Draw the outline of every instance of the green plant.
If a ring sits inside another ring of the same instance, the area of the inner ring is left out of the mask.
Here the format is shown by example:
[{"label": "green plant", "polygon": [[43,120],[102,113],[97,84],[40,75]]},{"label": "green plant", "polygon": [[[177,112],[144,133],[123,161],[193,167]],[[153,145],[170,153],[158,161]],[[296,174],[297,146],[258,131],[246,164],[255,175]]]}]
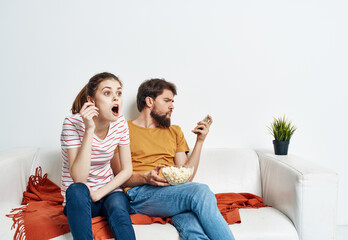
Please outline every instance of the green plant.
[{"label": "green plant", "polygon": [[275,118],[274,119],[274,120],[268,128],[270,132],[273,136],[276,141],[289,141],[291,138],[294,132],[296,131],[297,127],[292,125],[291,121],[289,121],[285,118],[285,114],[283,117]]}]

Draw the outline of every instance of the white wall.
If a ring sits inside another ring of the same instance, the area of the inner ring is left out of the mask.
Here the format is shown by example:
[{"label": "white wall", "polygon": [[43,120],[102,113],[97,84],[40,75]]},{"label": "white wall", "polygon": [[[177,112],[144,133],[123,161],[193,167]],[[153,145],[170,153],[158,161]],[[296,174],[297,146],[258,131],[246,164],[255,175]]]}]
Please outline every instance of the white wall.
[{"label": "white wall", "polygon": [[11,0],[0,2],[0,31],[1,123],[2,127],[0,150],[23,146],[58,147],[62,120],[68,115],[71,104],[77,93],[93,74],[103,71],[109,71],[119,76],[124,82],[125,106],[123,110],[127,118],[136,118],[135,97],[138,85],[147,78],[162,77],[177,84],[178,94],[175,102],[174,123],[181,125],[190,145],[194,144],[194,135],[189,131],[209,112],[215,119],[205,147],[225,147],[272,148],[272,138],[266,129],[273,117],[285,114],[299,127],[290,144],[290,153],[299,155],[331,168],[340,174],[340,183],[338,224],[348,224],[348,207],[345,203],[348,198],[348,159],[346,150],[348,144],[347,83],[348,49],[347,45],[348,3],[343,0],[292,0],[206,1],[200,0],[146,1],[142,0],[124,1],[93,1],[89,0],[59,1],[36,0],[30,1]]}]

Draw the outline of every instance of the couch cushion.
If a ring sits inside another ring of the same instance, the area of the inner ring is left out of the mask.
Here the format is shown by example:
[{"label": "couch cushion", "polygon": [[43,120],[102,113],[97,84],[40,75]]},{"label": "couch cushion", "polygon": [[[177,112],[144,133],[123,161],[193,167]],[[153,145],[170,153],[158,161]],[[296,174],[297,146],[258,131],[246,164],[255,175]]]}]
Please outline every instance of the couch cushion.
[{"label": "couch cushion", "polygon": [[[165,238],[167,240],[180,240],[179,234],[178,233],[175,228],[175,227],[170,224],[162,224],[154,223],[156,224],[146,225],[133,225],[136,236],[137,239],[142,240],[157,240],[155,239],[161,240]],[[57,237],[51,240],[73,240],[71,233],[70,233],[65,234],[65,235]]]},{"label": "couch cushion", "polygon": [[15,208],[20,207],[20,206],[12,202],[3,202],[2,200],[0,207],[0,239],[13,239],[13,237],[15,233],[16,230],[14,229],[11,230],[11,228],[13,224],[13,220],[10,218],[6,217],[6,215],[10,213],[13,208]]},{"label": "couch cushion", "polygon": [[[298,240],[297,232],[291,221],[286,216],[276,209],[269,207],[256,209],[240,209],[240,212],[242,223],[230,225],[230,228],[237,240]],[[138,240],[162,240],[164,235],[167,240],[180,240],[179,234],[171,224],[153,224],[149,225],[134,225],[134,229]],[[3,239],[12,239],[15,232],[15,230],[9,231],[13,222],[10,218],[5,217],[4,215],[9,213],[12,208],[19,207],[9,203],[2,203],[0,211],[1,217],[0,231]],[[56,240],[73,240],[71,233],[68,233],[64,235],[54,238]]]},{"label": "couch cushion", "polygon": [[231,229],[234,235],[237,240],[291,240],[299,240],[296,229],[290,219],[282,213],[276,209],[271,207],[266,207],[258,209],[240,209],[240,214],[242,223],[230,225],[230,229]]},{"label": "couch cushion", "polygon": [[155,224],[147,225],[133,225],[135,231],[136,237],[139,240],[152,240],[156,239],[161,240],[165,239],[166,240],[180,240],[179,234],[174,226],[168,223],[163,225],[164,224],[160,224],[156,223]]},{"label": "couch cushion", "polygon": [[260,169],[258,156],[254,150],[248,149],[204,149],[203,148],[199,165],[194,181],[207,184],[214,193],[235,192],[237,193],[244,192],[255,194],[262,197],[261,184]]}]

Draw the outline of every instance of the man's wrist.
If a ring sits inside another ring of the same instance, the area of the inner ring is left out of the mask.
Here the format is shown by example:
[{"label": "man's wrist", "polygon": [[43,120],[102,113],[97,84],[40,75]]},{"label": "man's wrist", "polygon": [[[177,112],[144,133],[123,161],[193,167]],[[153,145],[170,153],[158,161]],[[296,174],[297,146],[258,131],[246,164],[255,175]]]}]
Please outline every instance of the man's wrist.
[{"label": "man's wrist", "polygon": [[196,144],[200,144],[203,145],[205,139],[200,139],[197,135]]},{"label": "man's wrist", "polygon": [[144,184],[148,184],[148,178],[149,172],[143,172],[145,173],[141,173],[140,175],[142,179],[142,181]]}]

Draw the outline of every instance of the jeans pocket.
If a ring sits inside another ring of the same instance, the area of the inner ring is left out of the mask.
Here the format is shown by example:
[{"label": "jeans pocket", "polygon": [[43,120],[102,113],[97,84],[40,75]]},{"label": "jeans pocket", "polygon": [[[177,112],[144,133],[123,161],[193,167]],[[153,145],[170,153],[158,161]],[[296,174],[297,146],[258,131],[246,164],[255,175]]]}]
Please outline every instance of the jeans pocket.
[{"label": "jeans pocket", "polygon": [[137,186],[132,188],[128,190],[127,189],[126,195],[128,198],[130,202],[134,201],[134,199],[135,199],[137,195],[139,190],[139,186]]}]

